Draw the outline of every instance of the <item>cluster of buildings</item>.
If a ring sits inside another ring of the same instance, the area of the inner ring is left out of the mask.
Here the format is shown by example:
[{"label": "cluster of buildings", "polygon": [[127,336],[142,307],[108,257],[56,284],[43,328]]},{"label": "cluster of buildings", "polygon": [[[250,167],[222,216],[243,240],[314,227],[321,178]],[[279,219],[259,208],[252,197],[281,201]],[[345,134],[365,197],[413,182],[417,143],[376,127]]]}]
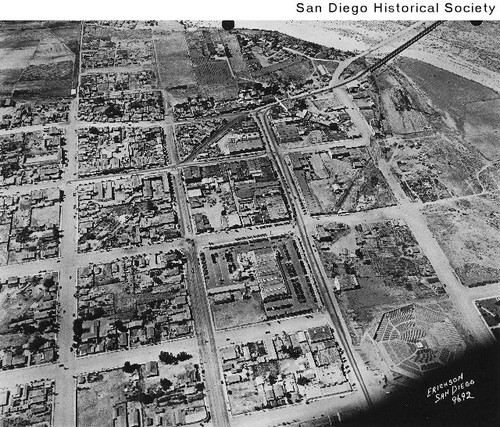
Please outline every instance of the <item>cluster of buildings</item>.
[{"label": "cluster of buildings", "polygon": [[33,190],[25,195],[0,196],[0,265],[30,261],[38,259],[57,257],[59,252],[59,233],[60,213],[61,191],[57,188]]},{"label": "cluster of buildings", "polygon": [[118,178],[81,184],[78,188],[78,213],[79,217],[78,226],[79,237],[78,250],[82,252],[111,248],[143,245],[169,241],[180,236],[177,212],[177,207],[172,185],[172,178],[170,174],[164,173],[153,175],[140,176],[135,174]]},{"label": "cluster of buildings", "polygon": [[235,387],[247,389],[255,398],[253,410],[276,407],[308,401],[334,394],[340,394],[353,391],[347,373],[342,349],[335,339],[331,327],[326,325],[294,333],[284,333],[260,341],[234,345],[221,349],[222,368],[232,412],[239,406],[237,399],[241,399],[243,395],[231,392]]},{"label": "cluster of buildings", "polygon": [[[146,406],[144,410],[144,425],[151,425],[155,427],[173,425],[171,426],[189,425],[198,423],[202,423],[209,420],[210,415],[208,411],[204,389],[204,384],[199,366],[189,363],[182,366],[182,373],[176,375],[166,366],[159,364],[157,372],[154,368],[155,361],[143,365],[146,373],[145,377],[144,386],[148,394],[159,395],[152,404]],[[173,376],[171,389],[164,390],[159,382],[159,375],[166,377]]]},{"label": "cluster of buildings", "polygon": [[70,98],[62,98],[56,101],[50,101],[16,102],[8,98],[2,106],[7,108],[7,113],[3,114],[0,123],[0,129],[10,129],[27,126],[42,125],[67,122],[69,117],[70,102]]},{"label": "cluster of buildings", "polygon": [[[398,219],[379,222],[358,224],[355,228],[356,232],[355,238],[356,250],[345,248],[336,256],[337,262],[332,266],[330,274],[334,281],[335,291],[340,292],[360,288],[358,277],[382,277],[391,286],[403,288],[410,283],[414,283],[427,289],[434,295],[440,295],[445,293],[444,289],[427,257],[421,251],[408,226]],[[321,247],[323,251],[329,251],[331,243],[335,243],[335,236],[343,230],[333,224],[333,226],[325,226],[320,233]],[[327,238],[329,233],[332,238]]]},{"label": "cluster of buildings", "polygon": [[151,31],[145,29],[132,31],[116,29],[112,27],[107,27],[91,25],[85,25],[83,39],[81,56],[82,58],[82,70],[99,68],[141,66],[153,64],[155,60],[154,49]]},{"label": "cluster of buildings", "polygon": [[[102,420],[103,423],[119,427],[126,427],[199,425],[209,420],[210,416],[207,406],[203,380],[199,366],[189,363],[183,364],[179,369],[164,365],[154,360],[134,367],[133,371],[125,373],[117,369],[80,375],[78,379],[77,394],[79,400],[86,401],[100,400],[103,395],[111,409],[108,420]],[[89,413],[81,413],[78,418],[84,425],[93,416]],[[170,381],[168,388],[161,384],[166,380]],[[113,385],[105,388],[106,382]],[[98,406],[103,407],[99,401]]]},{"label": "cluster of buildings", "polygon": [[215,119],[189,123],[180,125],[176,127],[176,141],[180,158],[185,158],[203,143],[210,143],[197,157],[198,160],[223,156],[250,153],[264,150],[264,146],[257,123],[252,117],[247,116],[228,126],[226,120]]},{"label": "cluster of buildings", "polygon": [[85,74],[81,76],[81,82],[79,88],[80,97],[85,98],[96,96],[107,95],[114,92],[145,90],[157,89],[157,77],[155,71],[148,69],[139,71],[133,72],[118,72],[114,73],[110,72],[96,73]]},{"label": "cluster of buildings", "polygon": [[[328,212],[341,212],[347,195],[357,183],[361,182],[361,176],[370,159],[369,153],[363,148],[346,149],[343,145],[330,149],[307,153],[293,152],[289,154],[289,160],[302,196],[312,215]],[[361,198],[356,201],[356,207],[360,208],[362,204],[369,205],[371,200],[363,200]],[[324,192],[316,191],[317,187],[324,187]],[[366,194],[364,198],[375,195]],[[379,181],[384,181],[382,176]]]},{"label": "cluster of buildings", "polygon": [[224,123],[224,119],[216,118],[214,119],[185,123],[175,126],[175,135],[177,152],[180,159],[184,159],[197,147],[217,132],[217,129],[221,127]]},{"label": "cluster of buildings", "polygon": [[326,113],[314,112],[304,109],[299,111],[291,110],[286,111],[276,108],[273,111],[273,119],[271,123],[273,131],[279,143],[283,145],[307,145],[307,146],[356,138],[360,136],[344,106],[335,111]]},{"label": "cluster of buildings", "polygon": [[25,133],[23,132],[7,135],[0,137],[0,150],[2,154],[0,161],[0,186],[31,184],[42,181],[52,180],[56,180],[60,178],[62,173],[64,158],[64,152],[62,146],[65,141],[65,134],[64,130],[53,126],[40,131]]},{"label": "cluster of buildings", "polygon": [[[0,283],[0,293],[1,299],[10,301],[11,307],[5,307],[0,316],[2,326],[0,330],[0,368],[5,370],[53,362],[57,358],[56,333],[58,329],[58,275],[55,271],[42,275],[19,277],[12,277]],[[7,340],[8,344],[2,342],[2,335],[11,337]],[[13,309],[12,305],[15,302],[19,303]]]},{"label": "cluster of buildings", "polygon": [[273,319],[308,313],[318,310],[319,303],[315,288],[307,271],[296,241],[290,235],[270,240],[259,240],[245,243],[226,245],[211,248],[200,256],[202,268],[207,286],[207,292],[212,308],[216,306],[231,305],[247,299],[249,294],[257,296],[263,307],[266,319]]},{"label": "cluster of buildings", "polygon": [[78,133],[78,174],[82,177],[98,175],[109,173],[115,173],[130,169],[146,169],[165,166],[168,158],[166,148],[164,130],[160,127],[91,127],[89,128],[79,128]]},{"label": "cluster of buildings", "polygon": [[238,95],[233,99],[217,100],[200,96],[175,104],[174,109],[174,117],[178,120],[209,117],[243,111],[263,106],[276,101],[275,97],[266,90],[263,85],[258,86],[253,84],[238,83]]},{"label": "cluster of buildings", "polygon": [[75,334],[78,356],[157,343],[162,341],[191,336],[193,329],[190,302],[186,286],[186,267],[187,259],[180,251],[171,251],[166,253],[158,253],[120,259],[110,263],[93,265],[78,270],[77,308],[79,320],[75,328]]},{"label": "cluster of buildings", "polygon": [[309,57],[326,60],[336,60],[341,61],[348,58],[354,54],[347,51],[340,50],[293,37],[276,31],[271,31],[256,30],[252,31],[246,31],[241,33],[242,37],[253,43],[254,45],[266,50],[271,54],[284,49],[289,49],[297,51]]},{"label": "cluster of buildings", "polygon": [[279,179],[271,160],[267,157],[260,157],[251,159],[204,166],[191,166],[183,169],[183,176],[186,187],[186,191],[193,221],[198,234],[209,232],[285,221],[289,219],[290,215]]},{"label": "cluster of buildings", "polygon": [[165,111],[163,98],[160,91],[145,90],[140,92],[121,92],[109,94],[108,96],[103,96],[84,98],[80,98],[78,116],[80,121],[87,122],[128,122],[151,121],[158,121],[163,120]]},{"label": "cluster of buildings", "polygon": [[16,426],[27,425],[48,426],[52,425],[54,401],[54,382],[49,380],[41,380],[26,384],[18,385],[12,389],[0,388],[0,421],[3,426]]}]

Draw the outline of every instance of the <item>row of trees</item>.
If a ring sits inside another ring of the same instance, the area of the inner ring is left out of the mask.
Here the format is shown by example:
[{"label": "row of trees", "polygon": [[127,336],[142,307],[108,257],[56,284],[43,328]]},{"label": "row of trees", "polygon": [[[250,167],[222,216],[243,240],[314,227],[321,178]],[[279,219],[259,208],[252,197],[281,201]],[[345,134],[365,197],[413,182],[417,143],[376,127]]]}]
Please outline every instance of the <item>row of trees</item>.
[{"label": "row of trees", "polygon": [[161,351],[159,355],[159,360],[164,363],[167,364],[171,364],[175,365],[179,362],[185,361],[191,359],[193,356],[184,351],[181,352],[176,355],[170,352],[167,352]]}]

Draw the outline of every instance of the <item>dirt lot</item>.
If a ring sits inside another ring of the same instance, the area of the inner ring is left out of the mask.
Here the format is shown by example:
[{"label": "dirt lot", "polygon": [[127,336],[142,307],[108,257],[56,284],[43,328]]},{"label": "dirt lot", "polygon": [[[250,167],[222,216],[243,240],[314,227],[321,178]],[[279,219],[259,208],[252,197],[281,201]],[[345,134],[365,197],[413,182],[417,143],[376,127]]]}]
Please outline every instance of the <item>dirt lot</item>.
[{"label": "dirt lot", "polygon": [[232,415],[236,415],[254,411],[256,407],[260,407],[262,402],[255,388],[253,381],[247,381],[234,384],[228,386],[229,401]]},{"label": "dirt lot", "polygon": [[464,128],[465,138],[466,142],[471,144],[479,150],[483,156],[490,160],[496,160],[500,158],[500,99],[472,102],[467,104]]},{"label": "dirt lot", "polygon": [[451,201],[446,203],[425,207],[423,211],[430,229],[445,252],[452,266],[465,286],[476,286],[500,281],[500,195],[481,195],[468,200]]},{"label": "dirt lot", "polygon": [[425,131],[430,125],[427,116],[432,112],[418,95],[406,78],[393,68],[389,68],[376,76],[376,80],[380,93],[385,120],[384,129],[388,132],[395,134],[408,134]]},{"label": "dirt lot", "polygon": [[425,202],[456,196],[472,195],[485,190],[497,190],[496,178],[490,170],[482,170],[487,165],[481,154],[464,143],[457,135],[447,135],[440,132],[435,134],[430,133],[400,139],[394,138],[386,140],[385,146],[390,147],[389,162],[391,167],[403,185],[408,187],[409,196]]},{"label": "dirt lot", "polygon": [[119,403],[126,401],[123,389],[123,384],[127,381],[128,375],[124,373],[122,369],[118,369],[98,374],[104,376],[104,380],[93,383],[91,389],[86,386],[80,387],[77,392],[77,425],[83,427],[90,426],[113,427],[113,419],[110,415],[110,408]]},{"label": "dirt lot", "polygon": [[252,293],[252,300],[238,300],[231,303],[211,305],[213,313],[215,326],[216,330],[226,329],[261,322],[267,320],[259,293]]}]

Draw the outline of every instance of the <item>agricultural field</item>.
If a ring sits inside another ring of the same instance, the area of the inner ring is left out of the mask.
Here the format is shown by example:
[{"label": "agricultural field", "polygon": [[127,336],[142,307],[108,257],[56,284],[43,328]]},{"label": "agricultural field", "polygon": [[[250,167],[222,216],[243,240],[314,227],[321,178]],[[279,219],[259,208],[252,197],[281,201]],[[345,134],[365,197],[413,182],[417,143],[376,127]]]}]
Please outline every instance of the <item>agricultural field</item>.
[{"label": "agricultural field", "polygon": [[290,153],[289,158],[293,173],[299,186],[302,197],[308,209],[313,216],[327,213],[350,212],[372,209],[395,204],[395,199],[384,177],[375,164],[368,151],[364,147],[354,149],[332,149],[328,151],[322,151],[302,153]]},{"label": "agricultural field", "polygon": [[12,97],[16,100],[34,100],[51,99],[69,96],[72,89],[76,87],[76,75],[79,50],[79,43],[81,24],[77,22],[61,22],[47,23],[25,23],[21,26],[10,27],[8,23],[1,23],[0,28],[0,56],[4,59],[0,67],[0,95],[7,97]]},{"label": "agricultural field", "polygon": [[398,306],[412,300],[435,300],[444,294],[444,289],[428,259],[421,251],[408,226],[402,221],[391,220],[374,223],[363,223],[352,228],[345,224],[335,223],[327,223],[318,227],[317,244],[322,262],[329,280],[331,289],[336,292],[336,296],[348,325],[354,343],[359,343],[363,334],[381,314],[381,308]]},{"label": "agricultural field", "polygon": [[464,286],[472,287],[500,281],[500,196],[496,194],[484,194],[472,198],[445,202],[438,205],[428,205],[424,207],[423,212],[430,229],[447,256],[451,264]]},{"label": "agricultural field", "polygon": [[168,91],[180,102],[185,101],[188,97],[197,95],[197,83],[191,59],[188,52],[188,48],[184,33],[181,31],[172,31],[167,34],[155,39],[155,47],[157,54],[157,62],[161,87]]},{"label": "agricultural field", "polygon": [[195,75],[199,86],[199,92],[202,97],[207,98],[213,98],[217,100],[228,100],[237,98],[238,94],[238,86],[235,79],[232,75],[228,64],[226,60],[215,60],[202,58],[193,61]]},{"label": "agricultural field", "polygon": [[127,364],[122,368],[84,374],[78,377],[76,386],[77,406],[77,426],[84,427],[94,425],[105,427],[113,427],[117,425],[143,426],[148,425],[185,425],[202,426],[209,418],[208,406],[204,391],[204,383],[197,356],[185,353],[177,361],[166,363],[159,361],[152,361],[142,364]]},{"label": "agricultural field", "polygon": [[57,358],[57,348],[56,339],[59,328],[58,289],[59,282],[57,272],[28,276],[26,277],[12,277],[0,283],[0,363],[1,369],[6,370],[54,362]]},{"label": "agricultural field", "polygon": [[209,248],[200,254],[200,258],[204,274],[207,291],[216,329],[228,329],[273,319],[313,312],[317,310],[320,305],[313,280],[305,266],[304,258],[296,240],[288,235],[270,240],[257,240],[250,243],[242,243]]}]

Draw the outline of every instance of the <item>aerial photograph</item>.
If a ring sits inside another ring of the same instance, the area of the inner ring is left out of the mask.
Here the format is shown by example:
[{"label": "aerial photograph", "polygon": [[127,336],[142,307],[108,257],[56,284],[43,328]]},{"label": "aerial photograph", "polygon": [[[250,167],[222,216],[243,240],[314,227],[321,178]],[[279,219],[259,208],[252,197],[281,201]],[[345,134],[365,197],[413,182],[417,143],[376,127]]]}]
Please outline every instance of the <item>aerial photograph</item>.
[{"label": "aerial photograph", "polygon": [[0,427],[171,427],[500,426],[500,21],[57,21],[0,21]]}]

